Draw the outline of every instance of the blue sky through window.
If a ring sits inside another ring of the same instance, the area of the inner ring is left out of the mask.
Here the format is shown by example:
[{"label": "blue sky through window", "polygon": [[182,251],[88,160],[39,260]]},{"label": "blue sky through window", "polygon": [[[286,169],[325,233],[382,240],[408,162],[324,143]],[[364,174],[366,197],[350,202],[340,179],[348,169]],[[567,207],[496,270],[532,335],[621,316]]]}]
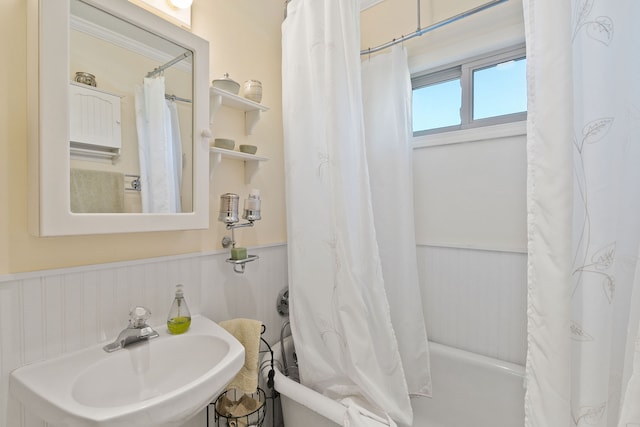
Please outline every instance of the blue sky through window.
[{"label": "blue sky through window", "polygon": [[461,122],[460,112],[461,102],[461,93],[460,78],[419,88],[413,91],[413,131],[438,128],[448,126],[459,125]]},{"label": "blue sky through window", "polygon": [[526,78],[526,59],[522,58],[517,60],[509,61],[485,68],[473,71],[473,120],[527,111]]},{"label": "blue sky through window", "polygon": [[[473,87],[471,111],[472,111],[472,120],[476,120],[523,112],[527,111],[526,76],[526,58],[519,58],[472,71]],[[460,125],[462,121],[460,112],[462,101],[462,91],[460,78],[456,78],[413,89],[413,131],[415,132],[452,126]]]}]

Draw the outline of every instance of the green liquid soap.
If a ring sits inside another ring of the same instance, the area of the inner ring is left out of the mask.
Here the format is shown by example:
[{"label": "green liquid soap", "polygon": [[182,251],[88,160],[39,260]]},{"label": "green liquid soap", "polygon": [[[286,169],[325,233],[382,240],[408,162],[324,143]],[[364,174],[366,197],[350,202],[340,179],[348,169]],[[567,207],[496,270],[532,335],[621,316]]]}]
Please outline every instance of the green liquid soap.
[{"label": "green liquid soap", "polygon": [[191,321],[190,317],[183,316],[177,317],[172,318],[167,321],[167,325],[168,329],[171,334],[181,334],[185,332],[189,329]]},{"label": "green liquid soap", "polygon": [[167,320],[167,325],[168,329],[171,334],[181,334],[185,332],[189,329],[191,322],[191,315],[184,297],[183,285],[180,284],[176,286],[175,298],[171,306]]}]

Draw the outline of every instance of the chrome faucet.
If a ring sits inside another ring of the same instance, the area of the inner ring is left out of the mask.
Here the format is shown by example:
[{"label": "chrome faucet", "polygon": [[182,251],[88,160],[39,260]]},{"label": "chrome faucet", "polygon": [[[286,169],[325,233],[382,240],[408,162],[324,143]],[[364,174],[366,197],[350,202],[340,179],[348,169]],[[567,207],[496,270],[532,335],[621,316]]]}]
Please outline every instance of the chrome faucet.
[{"label": "chrome faucet", "polygon": [[159,336],[158,332],[149,326],[146,322],[150,318],[151,312],[144,307],[138,306],[130,311],[129,325],[123,330],[119,334],[115,341],[104,346],[103,349],[107,352],[112,352],[123,348],[131,344],[145,340],[151,339]]}]

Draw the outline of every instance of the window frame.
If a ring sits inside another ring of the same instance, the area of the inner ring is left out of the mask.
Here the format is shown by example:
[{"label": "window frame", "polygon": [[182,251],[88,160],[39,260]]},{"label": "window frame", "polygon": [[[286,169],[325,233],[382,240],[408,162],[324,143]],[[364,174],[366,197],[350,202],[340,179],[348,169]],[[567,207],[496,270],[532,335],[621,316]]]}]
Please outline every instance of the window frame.
[{"label": "window frame", "polygon": [[412,132],[414,137],[461,130],[483,127],[515,122],[526,121],[527,117],[527,111],[507,114],[479,119],[473,119],[473,75],[474,71],[493,66],[504,62],[526,58],[526,52],[524,44],[519,46],[492,52],[483,56],[471,58],[461,62],[414,74],[411,78],[412,92],[417,89],[434,84],[447,82],[455,78],[460,78],[461,92],[461,103],[460,114],[461,124],[417,131]]}]

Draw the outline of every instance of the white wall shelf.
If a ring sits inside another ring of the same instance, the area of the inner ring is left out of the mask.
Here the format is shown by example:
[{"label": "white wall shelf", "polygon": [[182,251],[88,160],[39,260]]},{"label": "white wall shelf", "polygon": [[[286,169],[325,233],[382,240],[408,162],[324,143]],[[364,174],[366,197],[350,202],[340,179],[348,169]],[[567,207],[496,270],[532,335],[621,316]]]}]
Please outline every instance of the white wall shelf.
[{"label": "white wall shelf", "polygon": [[268,158],[232,150],[229,150],[216,147],[210,147],[210,153],[214,155],[213,162],[211,162],[211,175],[215,169],[215,166],[219,164],[222,160],[224,158],[244,161],[245,175],[245,183],[250,183],[253,177],[259,168],[261,162],[270,160]]},{"label": "white wall shelf", "polygon": [[269,160],[269,158],[263,157],[238,151],[231,150],[215,147],[210,148],[211,153],[216,153],[216,163],[220,162],[222,158],[228,158],[259,162]]},{"label": "white wall shelf", "polygon": [[224,105],[237,110],[245,112],[245,132],[247,135],[251,135],[255,126],[259,120],[261,112],[265,112],[269,110],[269,108],[261,104],[223,90],[218,88],[210,87],[210,99],[211,103],[210,114],[210,124],[213,124],[215,115],[221,106]]}]

